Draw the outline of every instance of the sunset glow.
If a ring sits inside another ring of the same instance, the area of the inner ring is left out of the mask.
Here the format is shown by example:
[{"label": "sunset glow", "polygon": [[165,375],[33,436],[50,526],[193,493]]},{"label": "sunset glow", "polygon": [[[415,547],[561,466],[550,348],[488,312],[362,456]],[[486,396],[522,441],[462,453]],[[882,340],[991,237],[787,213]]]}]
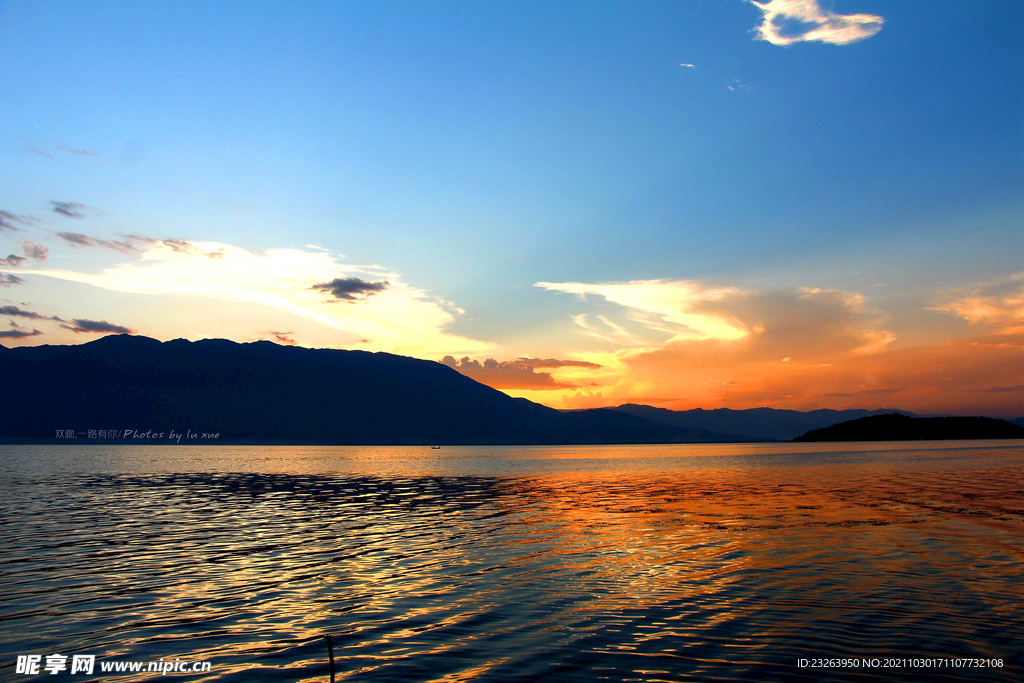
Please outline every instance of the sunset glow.
[{"label": "sunset glow", "polygon": [[182,12],[172,4],[50,6],[42,2],[0,5],[0,70],[5,102],[0,121],[0,342],[5,346],[84,343],[107,333],[128,332],[164,340],[213,338],[395,353],[437,361],[504,392],[562,409],[641,403],[668,408],[899,408],[922,413],[1024,415],[1024,131],[1021,8],[1012,2],[974,8],[805,0],[727,2],[543,6],[392,3],[252,6],[211,3]]}]

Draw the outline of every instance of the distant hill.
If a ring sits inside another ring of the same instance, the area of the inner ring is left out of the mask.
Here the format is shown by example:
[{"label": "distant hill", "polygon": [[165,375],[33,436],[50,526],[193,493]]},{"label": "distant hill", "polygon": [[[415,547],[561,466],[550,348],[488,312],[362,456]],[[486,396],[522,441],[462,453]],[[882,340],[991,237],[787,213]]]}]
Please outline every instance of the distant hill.
[{"label": "distant hill", "polygon": [[72,441],[57,434],[74,433],[74,443],[100,442],[100,431],[116,443],[171,443],[170,431],[186,435],[179,443],[428,444],[530,444],[702,442],[729,441],[729,437],[698,428],[676,427],[608,409],[563,412],[507,395],[476,382],[439,363],[383,353],[290,347],[264,341],[242,344],[224,340],[162,342],[141,336],[111,335],[83,345],[0,348],[0,377],[4,377],[4,401],[0,413],[0,437],[10,440]]},{"label": "distant hill", "polygon": [[[676,411],[642,405],[626,404],[613,409],[664,424],[684,428],[697,428],[735,436],[737,440],[772,440],[787,441],[812,430],[863,417],[893,413],[893,409],[872,411],[864,410],[836,410],[824,409],[805,412],[767,408],[736,410],[725,408],[710,410],[699,409]],[[903,411],[896,412],[914,417],[914,414]]]},{"label": "distant hill", "polygon": [[0,345],[0,375],[4,380],[4,400],[0,407],[0,441],[156,443],[435,444],[712,443],[792,439],[811,430],[891,411],[821,410],[806,412],[765,408],[675,411],[629,404],[610,409],[559,411],[491,389],[441,364],[391,354],[283,346],[264,341],[242,344],[224,340],[162,342],[141,336],[111,335],[83,345],[6,348]]},{"label": "distant hill", "polygon": [[983,417],[947,417],[917,418],[894,413],[866,417],[811,431],[793,440],[822,442],[845,441],[889,441],[912,440],[978,439],[1015,439],[1024,438],[1024,429],[1005,420]]}]

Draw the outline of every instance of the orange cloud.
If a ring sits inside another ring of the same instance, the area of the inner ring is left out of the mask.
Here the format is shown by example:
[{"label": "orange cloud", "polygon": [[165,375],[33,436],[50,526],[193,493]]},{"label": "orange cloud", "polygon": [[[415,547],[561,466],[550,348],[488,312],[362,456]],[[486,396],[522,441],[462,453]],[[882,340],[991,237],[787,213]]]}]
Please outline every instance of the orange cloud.
[{"label": "orange cloud", "polygon": [[[545,401],[558,407],[588,407],[646,401],[673,409],[769,406],[798,409],[864,407],[897,407],[927,413],[968,413],[1015,416],[1024,414],[1021,387],[1024,383],[1024,361],[1021,324],[1021,277],[944,293],[938,309],[972,320],[972,337],[900,349],[896,334],[886,329],[888,317],[855,292],[802,288],[761,292],[731,288],[705,288],[699,283],[639,282],[607,285],[544,286],[548,289],[586,295],[611,294],[624,309],[618,314],[603,317],[624,332],[616,335],[611,326],[599,327],[591,314],[575,313],[577,327],[582,319],[590,326],[581,332],[605,348],[572,354],[604,365],[593,376],[600,377],[601,391],[575,390]],[[678,331],[680,316],[665,313],[674,310],[703,321],[721,321],[722,326],[706,325],[698,335],[692,326],[681,335]],[[663,296],[655,303],[645,295],[654,289],[664,294],[674,290],[678,299]],[[741,337],[710,332],[726,329],[747,331]],[[523,396],[537,400],[546,398],[520,391]]]},{"label": "orange cloud", "polygon": [[837,353],[830,364],[770,358],[752,345],[741,348],[719,342],[679,343],[623,358],[617,382],[602,388],[602,393],[579,391],[565,395],[559,407],[590,407],[619,404],[629,401],[651,403],[674,409],[728,407],[736,409],[763,406],[799,409],[864,407],[869,408],[897,407],[924,413],[961,413],[1018,416],[1024,414],[1024,339],[1001,336],[890,350],[871,354]]},{"label": "orange cloud", "polygon": [[970,325],[986,328],[998,333],[1012,334],[1024,331],[1024,273],[1019,273],[995,282],[978,284],[963,288],[946,290],[940,294],[940,302],[932,309],[958,316],[968,321]]},{"label": "orange cloud", "polygon": [[602,366],[596,363],[578,360],[563,360],[550,358],[546,359],[521,357],[515,361],[530,365],[534,367],[553,368],[573,367],[598,369]]},{"label": "orange cloud", "polygon": [[[457,360],[450,355],[444,357],[441,363],[477,381],[497,389],[512,389],[549,390],[573,388],[577,385],[555,379],[550,373],[536,372],[533,365],[527,360],[518,360],[499,362],[490,358],[481,363],[467,357]],[[548,363],[547,367],[553,367],[553,363],[599,367],[595,364],[576,361],[559,361],[549,359],[541,363]]]}]

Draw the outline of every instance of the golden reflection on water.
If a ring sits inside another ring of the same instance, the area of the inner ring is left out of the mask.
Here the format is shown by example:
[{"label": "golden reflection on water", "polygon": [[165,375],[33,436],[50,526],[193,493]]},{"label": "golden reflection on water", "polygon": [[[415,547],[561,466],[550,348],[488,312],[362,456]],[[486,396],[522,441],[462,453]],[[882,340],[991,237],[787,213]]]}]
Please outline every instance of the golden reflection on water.
[{"label": "golden reflection on water", "polygon": [[[82,449],[45,459],[30,448],[2,453],[8,464],[0,528],[10,548],[2,560],[0,617],[13,635],[4,654],[44,651],[142,659],[177,657],[215,662],[211,675],[183,680],[326,680],[325,633],[333,633],[339,680],[477,681],[482,680],[704,680],[771,677],[816,679],[792,667],[800,656],[1013,656],[1024,634],[1019,617],[1024,556],[1024,453],[1017,443],[945,445],[799,445],[489,449],[291,449],[134,449]],[[1008,670],[982,673],[982,678],[1010,680]],[[1,680],[16,680],[10,667],[0,669]]]}]

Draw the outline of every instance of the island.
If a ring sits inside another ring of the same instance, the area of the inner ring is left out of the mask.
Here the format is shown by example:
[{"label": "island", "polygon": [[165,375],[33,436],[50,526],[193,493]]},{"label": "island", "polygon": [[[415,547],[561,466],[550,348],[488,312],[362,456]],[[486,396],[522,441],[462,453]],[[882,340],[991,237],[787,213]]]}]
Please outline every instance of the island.
[{"label": "island", "polygon": [[986,417],[913,417],[897,413],[865,417],[822,428],[812,430],[792,440],[799,442],[880,441],[981,439],[1024,439],[1024,428],[1005,420]]}]

